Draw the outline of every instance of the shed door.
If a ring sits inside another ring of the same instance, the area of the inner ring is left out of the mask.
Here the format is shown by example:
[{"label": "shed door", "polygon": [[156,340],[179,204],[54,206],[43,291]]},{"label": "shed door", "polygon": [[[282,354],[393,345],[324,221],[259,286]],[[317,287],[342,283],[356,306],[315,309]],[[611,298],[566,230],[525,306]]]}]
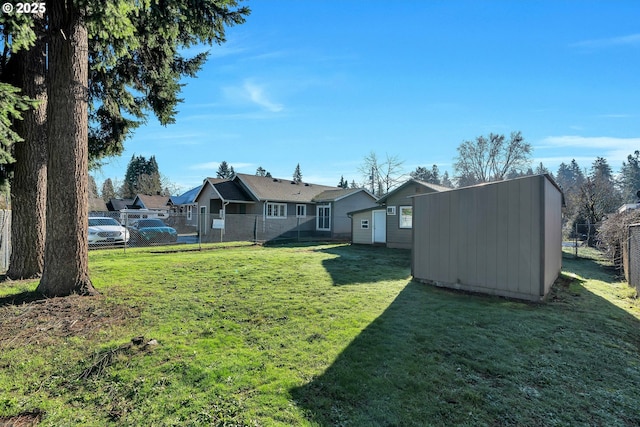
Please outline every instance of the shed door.
[{"label": "shed door", "polygon": [[386,212],[383,210],[377,210],[373,212],[373,243],[386,243]]}]

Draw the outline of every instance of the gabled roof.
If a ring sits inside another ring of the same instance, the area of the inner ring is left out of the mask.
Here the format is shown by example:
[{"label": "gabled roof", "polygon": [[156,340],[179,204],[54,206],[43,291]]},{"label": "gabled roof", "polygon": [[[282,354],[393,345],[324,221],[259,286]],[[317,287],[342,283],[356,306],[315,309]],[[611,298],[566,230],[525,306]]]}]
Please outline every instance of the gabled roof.
[{"label": "gabled roof", "polygon": [[214,184],[214,186],[221,198],[226,201],[237,202],[254,202],[249,195],[240,185],[233,181],[223,181]]},{"label": "gabled roof", "polygon": [[147,209],[166,209],[169,201],[169,197],[156,195],[152,196],[148,195],[142,195],[142,194],[135,197],[133,204]]},{"label": "gabled roof", "polygon": [[89,197],[88,200],[88,207],[89,211],[94,212],[104,212],[108,210],[106,204],[103,199],[96,197]]},{"label": "gabled roof", "polygon": [[170,196],[169,203],[173,205],[180,205],[193,204],[197,195],[202,187],[202,184],[181,194],[176,196]]},{"label": "gabled roof", "polygon": [[256,201],[290,202],[305,203],[313,203],[314,197],[325,191],[337,189],[335,187],[306,183],[296,183],[294,180],[265,177],[245,174],[236,174],[234,178],[234,182],[239,182]]},{"label": "gabled roof", "polygon": [[113,198],[108,201],[106,205],[109,211],[119,211],[123,209],[127,209],[131,207],[133,204],[133,199],[117,199]]},{"label": "gabled roof", "polygon": [[417,184],[433,191],[438,192],[446,191],[451,190],[451,188],[442,186],[411,178],[401,185],[380,198],[377,202],[381,204],[385,203],[388,198],[393,195],[412,184]]},{"label": "gabled roof", "polygon": [[338,189],[326,190],[319,194],[315,196],[312,200],[314,202],[335,202],[345,198],[356,193],[363,192],[371,197],[375,201],[378,199],[364,188],[356,188],[344,189],[340,188]]},{"label": "gabled roof", "polygon": [[219,198],[225,201],[234,202],[252,202],[253,200],[249,194],[242,188],[242,186],[235,182],[227,179],[213,178],[209,177],[205,179],[203,184],[193,200],[198,200],[202,191],[206,188],[211,187],[216,194],[218,194]]}]

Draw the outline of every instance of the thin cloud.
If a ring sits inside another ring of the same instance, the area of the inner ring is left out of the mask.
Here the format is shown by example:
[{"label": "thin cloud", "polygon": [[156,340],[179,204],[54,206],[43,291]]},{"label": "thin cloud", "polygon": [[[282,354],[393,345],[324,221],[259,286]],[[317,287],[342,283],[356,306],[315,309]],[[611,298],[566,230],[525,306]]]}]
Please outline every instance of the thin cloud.
[{"label": "thin cloud", "polygon": [[243,88],[250,101],[269,111],[274,112],[279,112],[283,110],[283,105],[274,102],[269,99],[263,87],[247,81],[243,84]]},{"label": "thin cloud", "polygon": [[637,33],[624,36],[600,39],[586,40],[574,43],[570,45],[571,47],[594,48],[603,48],[621,46],[632,46],[630,47],[640,46],[640,33]]},{"label": "thin cloud", "polygon": [[635,147],[640,146],[640,138],[628,138],[606,137],[586,137],[574,135],[567,136],[550,136],[543,139],[540,147],[548,148],[555,147],[572,147],[593,148],[612,149],[616,150],[625,147]]},{"label": "thin cloud", "polygon": [[261,107],[261,109],[271,113],[276,113],[280,112],[285,108],[282,104],[274,102],[267,93],[264,85],[260,85],[250,80],[245,80],[241,86],[229,86],[222,89],[225,98],[233,102],[243,104],[249,103]]}]

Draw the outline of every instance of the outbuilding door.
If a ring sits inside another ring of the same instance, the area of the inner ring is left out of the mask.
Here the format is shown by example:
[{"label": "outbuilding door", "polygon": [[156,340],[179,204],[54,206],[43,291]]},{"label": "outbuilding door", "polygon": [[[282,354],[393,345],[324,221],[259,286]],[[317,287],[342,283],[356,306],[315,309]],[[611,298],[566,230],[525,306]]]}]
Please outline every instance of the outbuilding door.
[{"label": "outbuilding door", "polygon": [[374,210],[373,213],[373,243],[386,243],[386,212],[383,210]]}]

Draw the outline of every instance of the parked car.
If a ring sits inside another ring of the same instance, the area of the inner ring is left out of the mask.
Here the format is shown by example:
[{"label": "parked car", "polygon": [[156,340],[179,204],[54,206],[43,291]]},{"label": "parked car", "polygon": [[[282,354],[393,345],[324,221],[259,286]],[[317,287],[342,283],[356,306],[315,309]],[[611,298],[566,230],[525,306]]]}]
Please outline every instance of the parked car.
[{"label": "parked car", "polygon": [[131,239],[133,244],[173,243],[177,241],[178,237],[177,231],[173,228],[168,226],[160,219],[152,218],[154,219],[141,219],[134,222],[130,225]]},{"label": "parked car", "polygon": [[88,241],[90,245],[124,244],[130,240],[130,232],[116,220],[109,217],[90,217],[88,220]]}]

